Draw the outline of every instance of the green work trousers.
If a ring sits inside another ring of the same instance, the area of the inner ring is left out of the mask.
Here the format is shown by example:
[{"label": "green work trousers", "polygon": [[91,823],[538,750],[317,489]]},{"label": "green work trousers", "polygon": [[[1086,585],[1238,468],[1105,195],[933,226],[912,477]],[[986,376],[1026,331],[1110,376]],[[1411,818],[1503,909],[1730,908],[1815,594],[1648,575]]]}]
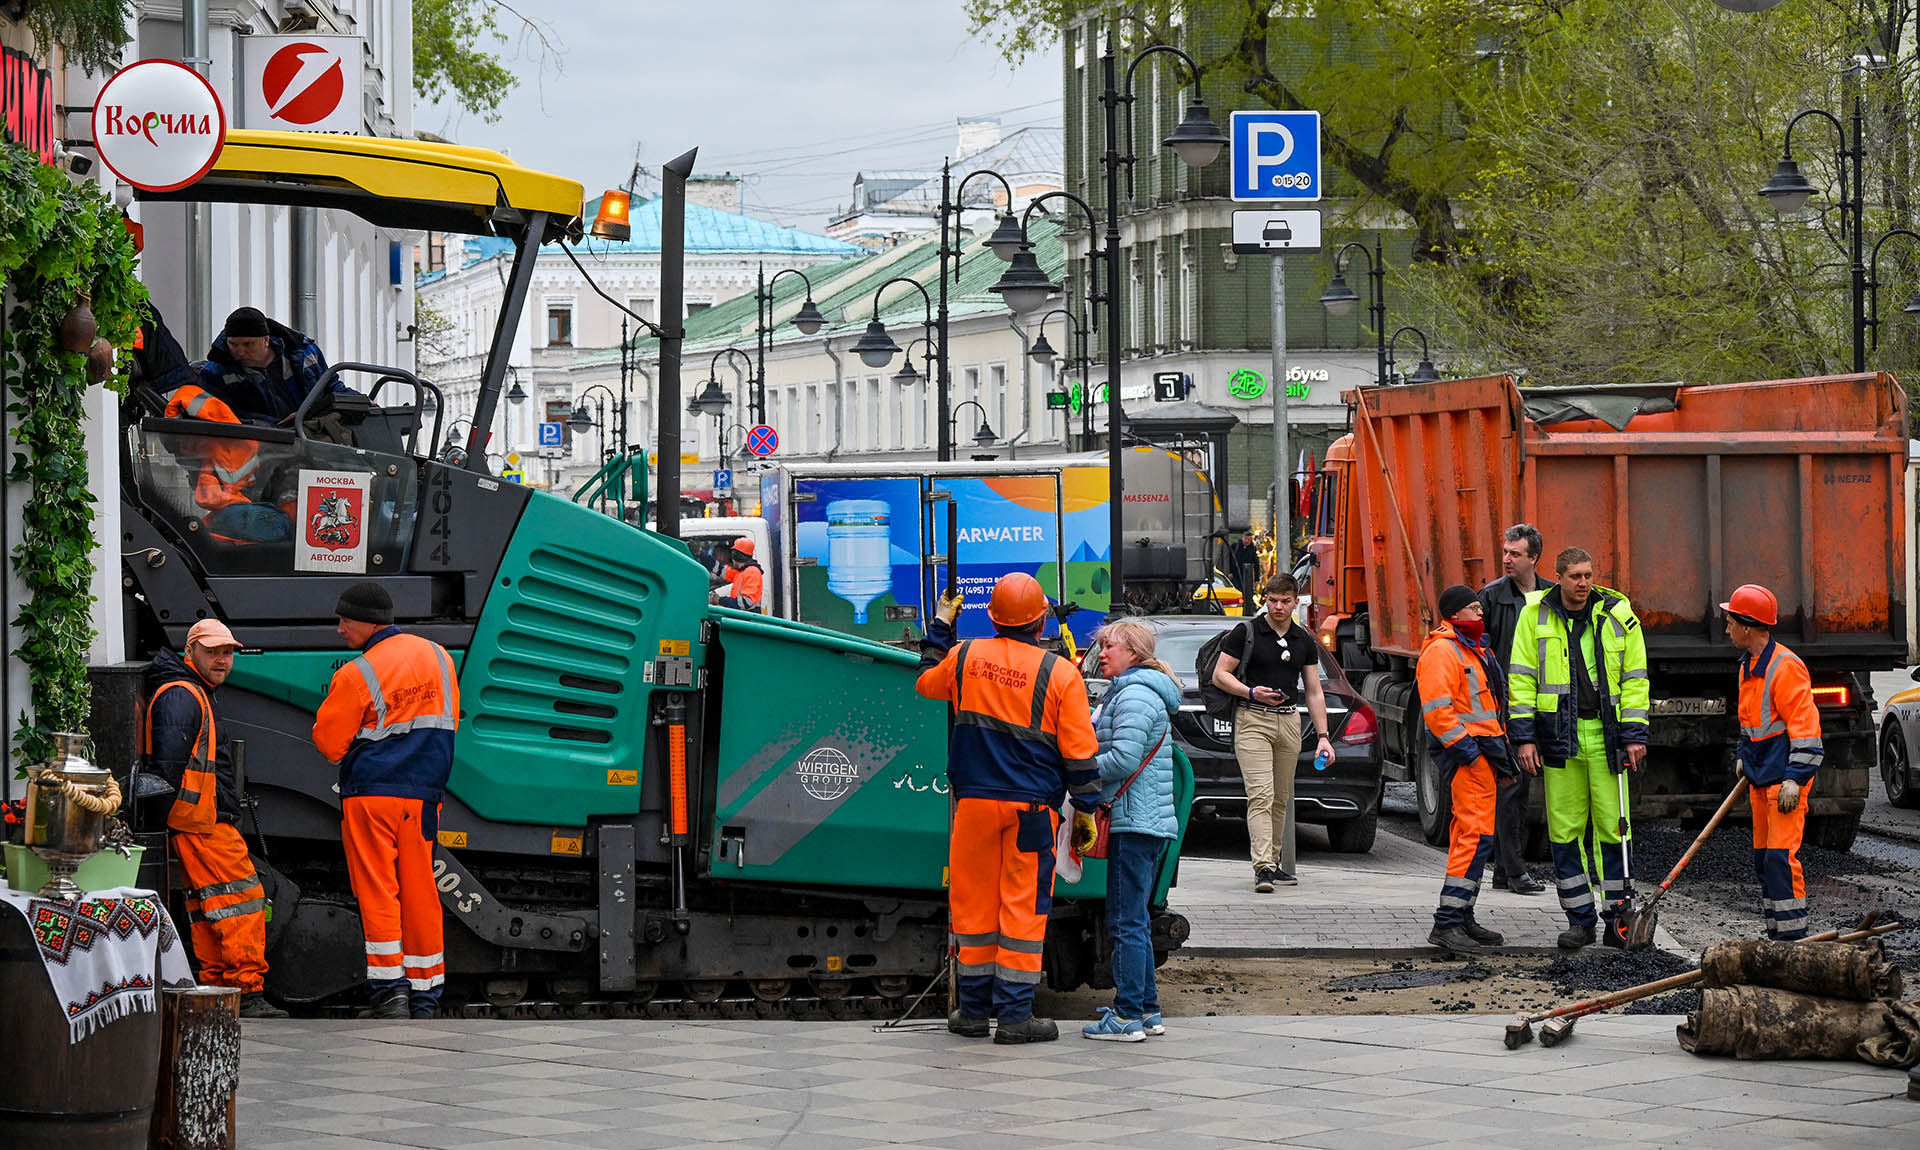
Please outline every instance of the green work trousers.
[{"label": "green work trousers", "polygon": [[[1616,906],[1628,896],[1626,846],[1622,842],[1621,779],[1608,768],[1603,726],[1598,719],[1577,721],[1578,751],[1562,765],[1543,767],[1548,830],[1560,904],[1572,927],[1591,926],[1599,915],[1612,920]],[[1589,824],[1600,854],[1600,867],[1594,868],[1586,847]],[[1596,911],[1592,876],[1599,874],[1603,905]]]}]

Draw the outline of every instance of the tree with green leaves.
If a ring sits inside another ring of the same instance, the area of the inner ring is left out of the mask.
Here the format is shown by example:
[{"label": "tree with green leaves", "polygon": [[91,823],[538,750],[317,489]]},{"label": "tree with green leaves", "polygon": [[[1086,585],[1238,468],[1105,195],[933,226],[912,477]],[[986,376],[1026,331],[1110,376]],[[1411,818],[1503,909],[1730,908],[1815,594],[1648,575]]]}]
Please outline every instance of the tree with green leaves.
[{"label": "tree with green leaves", "polygon": [[[1797,0],[1764,14],[1729,12],[1705,0],[1487,2],[1483,0],[1150,0],[1125,7],[1118,25],[1134,45],[1171,40],[1196,53],[1215,106],[1320,109],[1328,161],[1358,194],[1326,206],[1336,222],[1374,226],[1383,214],[1415,232],[1416,267],[1394,270],[1396,307],[1458,353],[1454,369],[1523,370],[1536,382],[1591,384],[1673,379],[1706,382],[1847,370],[1850,361],[1849,264],[1838,226],[1833,127],[1810,117],[1795,130],[1794,155],[1824,194],[1803,218],[1778,217],[1757,194],[1781,153],[1786,125],[1801,108],[1827,108],[1845,121],[1856,90],[1867,106],[1867,243],[1911,221],[1915,0]],[[1048,45],[1066,24],[1116,10],[1093,0],[964,0],[975,27],[1015,59]],[[1910,363],[1920,345],[1898,308],[1913,293],[1919,245],[1895,238],[1881,261],[1881,336],[1874,366]]]},{"label": "tree with green leaves", "polygon": [[414,80],[417,96],[429,104],[451,95],[455,103],[492,124],[500,118],[500,105],[518,83],[518,78],[502,61],[496,50],[509,43],[509,34],[501,29],[501,15],[519,27],[521,36],[538,42],[540,71],[558,58],[558,46],[547,25],[498,0],[415,0],[412,7]]}]

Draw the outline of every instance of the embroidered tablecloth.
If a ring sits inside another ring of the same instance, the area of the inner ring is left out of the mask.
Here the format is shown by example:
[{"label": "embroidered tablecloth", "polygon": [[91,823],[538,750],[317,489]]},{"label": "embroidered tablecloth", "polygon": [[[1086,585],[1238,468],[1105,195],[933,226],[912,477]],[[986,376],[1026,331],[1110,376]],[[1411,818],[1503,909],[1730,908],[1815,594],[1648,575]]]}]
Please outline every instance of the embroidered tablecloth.
[{"label": "embroidered tablecloth", "polygon": [[28,892],[15,891],[0,880],[0,901],[24,916],[54,992],[70,1025],[70,1042],[80,1042],[97,1028],[135,1011],[156,1009],[155,987],[190,988],[194,983],[181,940],[157,893],[127,886],[88,893],[76,902],[44,898]]}]

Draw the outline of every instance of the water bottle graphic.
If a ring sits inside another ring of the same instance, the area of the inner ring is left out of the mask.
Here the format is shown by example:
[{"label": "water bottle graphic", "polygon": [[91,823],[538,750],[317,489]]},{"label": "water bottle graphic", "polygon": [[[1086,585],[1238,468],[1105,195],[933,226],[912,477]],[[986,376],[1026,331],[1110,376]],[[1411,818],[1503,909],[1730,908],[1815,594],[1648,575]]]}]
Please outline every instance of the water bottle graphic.
[{"label": "water bottle graphic", "polygon": [[890,591],[892,584],[890,525],[891,506],[883,500],[847,499],[830,502],[825,508],[828,548],[827,585],[830,592],[852,604],[855,624],[868,623],[868,605]]}]

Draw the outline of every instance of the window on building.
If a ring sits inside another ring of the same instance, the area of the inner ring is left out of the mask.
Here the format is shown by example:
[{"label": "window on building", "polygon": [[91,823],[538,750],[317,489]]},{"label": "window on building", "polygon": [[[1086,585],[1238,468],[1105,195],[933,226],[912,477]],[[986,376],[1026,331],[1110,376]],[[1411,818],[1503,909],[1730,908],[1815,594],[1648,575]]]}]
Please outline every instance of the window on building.
[{"label": "window on building", "polygon": [[546,422],[556,422],[560,424],[561,432],[562,449],[566,450],[572,447],[573,430],[567,421],[574,410],[572,402],[566,399],[547,399],[544,404]]},{"label": "window on building", "polygon": [[685,304],[688,315],[690,315],[710,309],[713,305],[712,301],[689,301]]},{"label": "window on building", "polygon": [[987,389],[983,404],[990,417],[990,422],[1003,440],[1011,431],[1008,422],[1006,400],[1006,364],[993,364],[988,367]]},{"label": "window on building", "polygon": [[891,418],[888,430],[887,446],[897,451],[905,448],[905,432],[909,397],[907,388],[891,384]]},{"label": "window on building", "polygon": [[885,446],[882,421],[881,381],[878,376],[868,377],[867,384],[866,420],[864,431],[863,446],[870,450],[877,450]]},{"label": "window on building", "polygon": [[573,345],[574,336],[573,325],[573,311],[571,305],[549,305],[547,311],[547,333],[546,342],[548,346],[569,347]]},{"label": "window on building", "polygon": [[650,321],[656,320],[656,301],[651,297],[629,296],[626,302],[626,307],[632,312]]}]

